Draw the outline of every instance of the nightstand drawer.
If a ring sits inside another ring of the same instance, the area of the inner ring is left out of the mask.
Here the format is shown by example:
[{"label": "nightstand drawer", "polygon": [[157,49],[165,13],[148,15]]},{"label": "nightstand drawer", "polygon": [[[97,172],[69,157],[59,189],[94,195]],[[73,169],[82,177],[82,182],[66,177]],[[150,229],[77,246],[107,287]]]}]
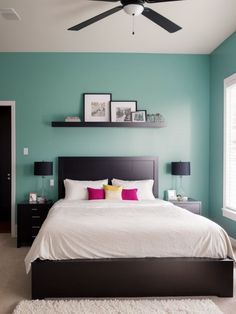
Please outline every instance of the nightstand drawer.
[{"label": "nightstand drawer", "polygon": [[38,233],[40,229],[41,225],[39,226],[32,225],[32,234],[31,232],[32,236],[36,236]]},{"label": "nightstand drawer", "polygon": [[40,213],[42,210],[41,209],[36,207],[32,207],[31,209],[31,213],[32,215]]},{"label": "nightstand drawer", "polygon": [[201,212],[201,208],[200,204],[196,203],[192,203],[186,204],[186,203],[184,204],[175,204],[175,205],[190,211],[193,213],[198,214],[202,213]]},{"label": "nightstand drawer", "polygon": [[42,218],[40,214],[41,213],[34,213],[31,215],[32,221],[32,222],[35,221],[39,221],[40,220],[41,222],[41,218]]},{"label": "nightstand drawer", "polygon": [[42,220],[41,216],[32,216],[31,223],[32,226],[39,226],[39,228],[42,224]]},{"label": "nightstand drawer", "polygon": [[201,210],[202,204],[201,206],[201,201],[197,201],[193,199],[189,199],[188,201],[169,201],[172,203],[176,206],[180,207],[189,211],[195,214],[201,215]]},{"label": "nightstand drawer", "polygon": [[42,211],[38,210],[39,211],[32,211],[31,214],[31,221],[32,225],[36,224],[37,225],[41,225],[42,223],[43,218]]}]

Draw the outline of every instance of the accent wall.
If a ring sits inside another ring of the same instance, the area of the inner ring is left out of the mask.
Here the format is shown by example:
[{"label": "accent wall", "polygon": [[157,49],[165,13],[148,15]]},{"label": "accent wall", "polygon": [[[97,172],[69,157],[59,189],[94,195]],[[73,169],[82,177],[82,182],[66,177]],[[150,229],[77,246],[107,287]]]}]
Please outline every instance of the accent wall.
[{"label": "accent wall", "polygon": [[[209,112],[210,108],[209,91],[209,55],[177,55],[145,54],[93,53],[0,53],[0,100],[16,100],[17,183],[17,202],[27,199],[29,192],[40,192],[40,178],[33,175],[33,162],[42,160],[54,162],[54,170],[55,188],[49,188],[49,177],[46,182],[47,194],[49,198],[57,199],[57,156],[159,156],[159,175],[160,197],[163,198],[164,191],[175,187],[176,182],[170,173],[170,161],[191,161],[192,172],[191,176],[182,178],[187,195],[203,202],[203,213],[207,215],[208,209],[209,183]],[[162,129],[104,128],[51,128],[51,121],[62,120],[69,115],[76,115],[83,116],[83,100],[82,94],[86,92],[111,92],[114,100],[138,100],[138,109],[145,109],[150,113],[161,113],[167,121],[167,127]],[[23,156],[23,147],[29,147],[29,156]]]},{"label": "accent wall", "polygon": [[236,72],[236,33],[234,33],[213,52],[210,58],[210,69],[211,77],[210,75],[211,89],[210,124],[210,194],[209,198],[210,208],[210,217],[225,228],[226,231],[234,238],[236,238],[236,222],[222,216],[223,198],[223,157],[224,117],[224,79]]}]

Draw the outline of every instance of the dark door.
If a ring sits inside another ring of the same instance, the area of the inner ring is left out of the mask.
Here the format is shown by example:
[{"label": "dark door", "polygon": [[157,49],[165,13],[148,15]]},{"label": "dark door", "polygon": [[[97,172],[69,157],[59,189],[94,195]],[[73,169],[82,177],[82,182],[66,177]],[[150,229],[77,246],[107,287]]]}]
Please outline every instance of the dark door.
[{"label": "dark door", "polygon": [[11,232],[11,106],[0,106],[0,232]]}]

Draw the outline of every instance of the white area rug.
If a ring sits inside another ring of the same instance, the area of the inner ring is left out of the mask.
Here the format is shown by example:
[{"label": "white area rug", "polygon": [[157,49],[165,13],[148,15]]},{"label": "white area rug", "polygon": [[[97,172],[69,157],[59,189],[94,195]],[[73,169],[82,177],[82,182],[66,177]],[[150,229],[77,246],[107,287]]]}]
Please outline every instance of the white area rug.
[{"label": "white area rug", "polygon": [[120,300],[112,299],[100,300],[94,299],[96,300],[73,300],[69,301],[59,300],[60,301],[49,300],[21,301],[17,306],[13,314],[86,314],[159,314],[223,314],[219,309],[212,301],[207,299],[203,300],[144,300]]}]

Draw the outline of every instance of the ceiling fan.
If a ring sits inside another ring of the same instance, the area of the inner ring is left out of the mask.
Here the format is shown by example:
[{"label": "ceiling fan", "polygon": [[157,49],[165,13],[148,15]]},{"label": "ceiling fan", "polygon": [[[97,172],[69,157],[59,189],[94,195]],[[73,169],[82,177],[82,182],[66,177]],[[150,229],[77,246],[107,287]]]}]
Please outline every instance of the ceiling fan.
[{"label": "ceiling fan", "polygon": [[115,13],[123,9],[126,13],[132,16],[137,16],[141,14],[150,20],[163,28],[167,31],[171,33],[176,32],[182,28],[176,24],[148,7],[144,7],[144,3],[158,3],[178,1],[183,1],[181,0],[92,0],[94,1],[115,2],[120,2],[120,5],[109,10],[96,16],[74,26],[67,30],[73,31],[77,31],[90,25]]}]

